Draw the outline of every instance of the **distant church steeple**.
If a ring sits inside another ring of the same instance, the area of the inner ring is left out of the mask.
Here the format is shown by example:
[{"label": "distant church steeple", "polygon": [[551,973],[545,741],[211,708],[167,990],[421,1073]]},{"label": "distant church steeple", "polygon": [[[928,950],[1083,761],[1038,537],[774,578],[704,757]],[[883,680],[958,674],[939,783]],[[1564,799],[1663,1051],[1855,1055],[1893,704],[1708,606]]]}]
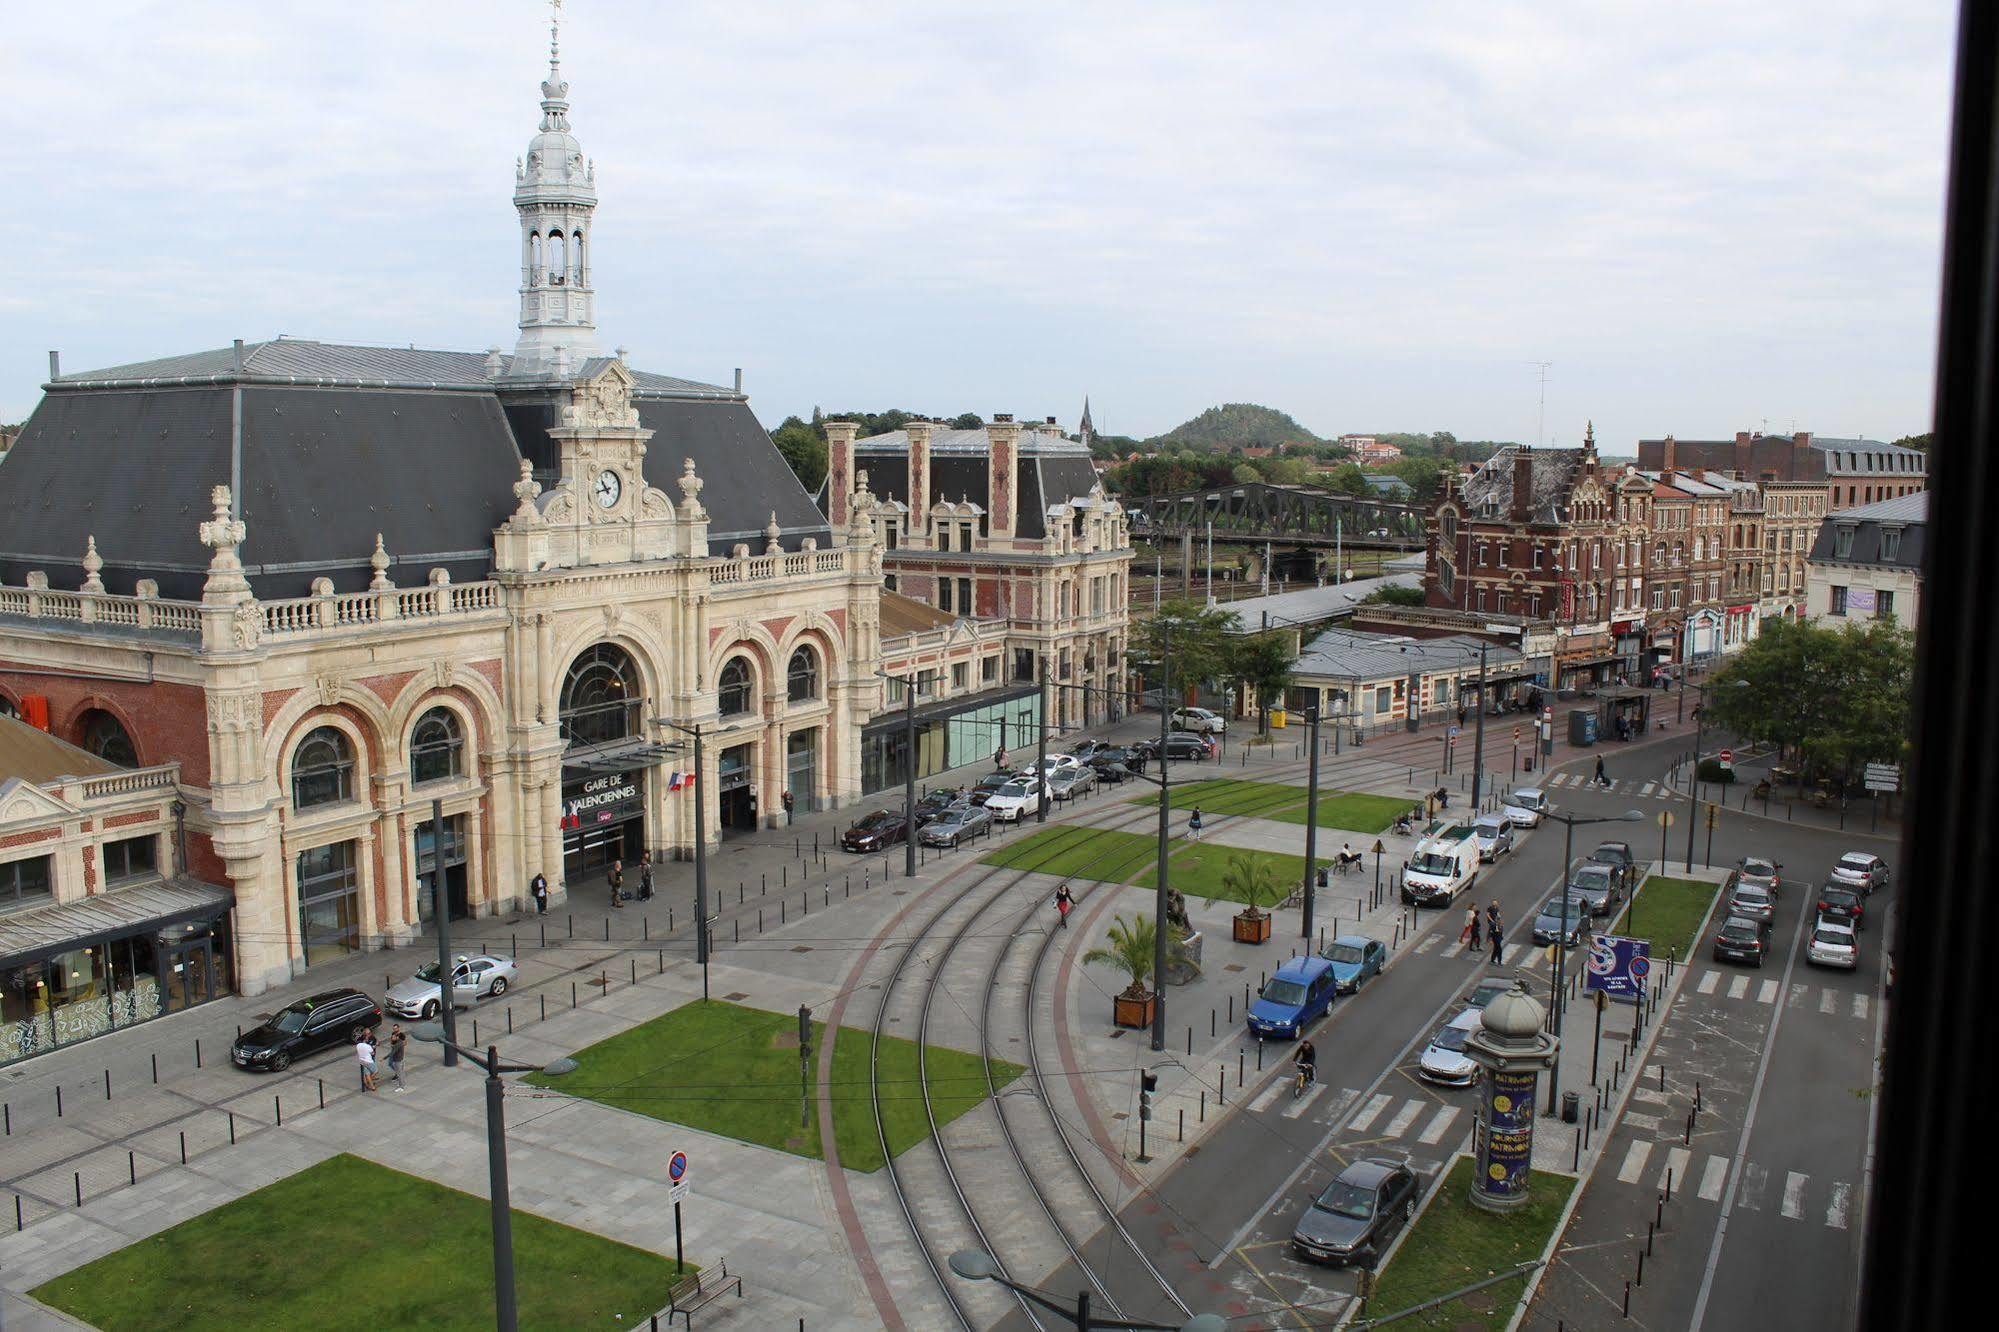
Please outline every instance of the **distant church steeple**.
[{"label": "distant church steeple", "polygon": [[531,140],[524,164],[517,163],[514,197],[522,234],[522,271],[519,331],[512,374],[556,374],[558,362],[573,368],[597,353],[590,261],[595,203],[594,164],[587,162],[568,125],[568,87],[559,69],[559,0],[552,0],[549,75],[542,85],[540,130]]},{"label": "distant church steeple", "polygon": [[1079,427],[1079,434],[1082,441],[1086,446],[1093,441],[1095,432],[1091,415],[1089,398],[1086,394],[1085,402]]}]

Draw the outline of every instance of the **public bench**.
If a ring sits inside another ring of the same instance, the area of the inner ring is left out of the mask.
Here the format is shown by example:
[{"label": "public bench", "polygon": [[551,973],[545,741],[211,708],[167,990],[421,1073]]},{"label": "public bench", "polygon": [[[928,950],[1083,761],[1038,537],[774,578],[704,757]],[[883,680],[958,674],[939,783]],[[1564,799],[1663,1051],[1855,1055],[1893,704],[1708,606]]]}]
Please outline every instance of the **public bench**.
[{"label": "public bench", "polygon": [[[674,1317],[679,1317],[685,1326],[691,1329],[692,1315],[718,1300],[732,1289],[739,1299],[743,1296],[742,1278],[728,1271],[726,1261],[711,1268],[703,1269],[680,1279],[669,1289],[669,1305],[664,1311],[669,1327]],[[652,1329],[658,1329],[660,1314],[652,1315]]]}]

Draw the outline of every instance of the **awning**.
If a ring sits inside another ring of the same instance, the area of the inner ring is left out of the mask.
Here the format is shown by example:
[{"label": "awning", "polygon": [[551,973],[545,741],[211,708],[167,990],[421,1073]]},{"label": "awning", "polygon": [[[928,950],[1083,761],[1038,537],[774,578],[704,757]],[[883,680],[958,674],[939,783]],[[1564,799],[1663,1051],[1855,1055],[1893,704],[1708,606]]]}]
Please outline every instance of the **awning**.
[{"label": "awning", "polygon": [[185,923],[218,920],[235,905],[232,890],[182,876],[171,880],[135,888],[119,889],[78,900],[20,911],[0,917],[0,968],[23,965],[100,940],[162,930]]},{"label": "awning", "polygon": [[1624,659],[1616,654],[1608,654],[1569,660],[1563,660],[1560,664],[1560,669],[1569,670],[1585,668],[1600,665],[1613,665]]},{"label": "awning", "polygon": [[[610,744],[576,748],[565,753],[563,763],[564,769],[597,774],[616,774],[663,764],[680,753],[680,746],[646,742],[642,740],[626,740]],[[686,744],[691,753],[691,740]]]}]

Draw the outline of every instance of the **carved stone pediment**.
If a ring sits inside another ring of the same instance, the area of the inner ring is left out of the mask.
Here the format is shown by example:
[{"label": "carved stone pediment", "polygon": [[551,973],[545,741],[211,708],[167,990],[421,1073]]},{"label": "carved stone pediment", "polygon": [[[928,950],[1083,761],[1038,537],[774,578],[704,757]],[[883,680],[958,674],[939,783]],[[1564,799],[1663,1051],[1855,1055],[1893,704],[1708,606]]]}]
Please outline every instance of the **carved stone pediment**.
[{"label": "carved stone pediment", "polygon": [[0,784],[0,825],[74,817],[80,812],[35,785],[19,778],[10,778]]},{"label": "carved stone pediment", "polygon": [[639,418],[630,398],[634,382],[630,370],[621,362],[613,360],[593,379],[572,385],[569,414],[565,424],[573,429],[582,430],[609,428],[624,429],[639,429]]}]

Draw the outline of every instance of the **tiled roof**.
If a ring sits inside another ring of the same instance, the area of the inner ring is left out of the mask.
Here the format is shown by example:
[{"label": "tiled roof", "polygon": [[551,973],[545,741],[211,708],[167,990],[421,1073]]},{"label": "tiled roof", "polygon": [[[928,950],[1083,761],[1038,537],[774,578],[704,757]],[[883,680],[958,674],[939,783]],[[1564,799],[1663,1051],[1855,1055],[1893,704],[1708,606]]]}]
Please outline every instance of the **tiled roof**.
[{"label": "tiled roof", "polygon": [[1532,521],[1559,522],[1565,517],[1562,506],[1568,498],[1570,481],[1583,452],[1578,449],[1532,449],[1510,448],[1497,451],[1461,484],[1460,493],[1466,506],[1474,517],[1494,508],[1502,516],[1512,513],[1515,458],[1524,454],[1530,461]]},{"label": "tiled roof", "polygon": [[119,771],[118,765],[18,720],[0,714],[0,782],[16,778],[37,785],[45,785],[61,777],[82,777],[103,775]]}]

